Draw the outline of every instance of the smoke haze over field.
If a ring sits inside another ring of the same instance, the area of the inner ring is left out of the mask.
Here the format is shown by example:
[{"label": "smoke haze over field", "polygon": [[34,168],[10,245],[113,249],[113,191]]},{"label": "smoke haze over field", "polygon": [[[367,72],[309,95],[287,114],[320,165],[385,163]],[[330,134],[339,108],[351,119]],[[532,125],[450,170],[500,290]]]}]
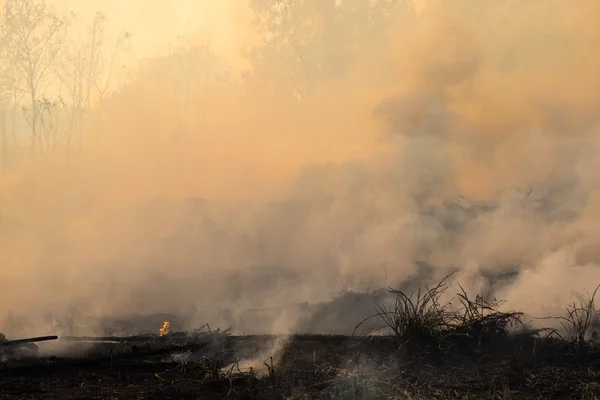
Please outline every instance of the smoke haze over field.
[{"label": "smoke haze over field", "polygon": [[[251,14],[272,1],[185,1],[178,7],[152,1],[134,2],[128,12],[106,7],[107,27],[112,23],[133,31],[131,47],[141,58],[129,83],[107,97],[85,120],[82,155],[65,162],[65,151],[57,149],[50,158],[22,162],[0,175],[0,212],[1,312],[5,315],[119,315],[148,312],[183,312],[204,323],[223,317],[222,311],[326,300],[341,288],[398,285],[420,274],[415,260],[432,266],[425,279],[437,280],[456,267],[466,291],[484,288],[483,275],[503,275],[518,269],[519,275],[496,290],[507,306],[538,314],[549,312],[570,300],[572,291],[592,290],[600,281],[599,228],[600,202],[600,72],[600,4],[597,0],[547,1],[454,0],[418,2],[418,12],[405,2],[390,14],[356,11],[365,1],[326,2],[290,0],[292,17],[266,43]],[[163,55],[186,15],[198,23],[185,33],[197,50],[180,55],[146,60],[158,52]],[[293,314],[259,329],[283,331],[296,329]],[[275,40],[291,31],[294,42]],[[59,6],[76,7],[75,2],[60,1]]]}]

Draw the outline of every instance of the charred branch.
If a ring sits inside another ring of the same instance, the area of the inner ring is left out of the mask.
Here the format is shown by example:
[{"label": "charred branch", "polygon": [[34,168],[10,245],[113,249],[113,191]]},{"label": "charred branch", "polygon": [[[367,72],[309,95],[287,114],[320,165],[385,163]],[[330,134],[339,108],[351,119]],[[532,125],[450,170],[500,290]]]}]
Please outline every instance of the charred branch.
[{"label": "charred branch", "polygon": [[45,341],[56,340],[58,339],[58,336],[40,336],[42,337],[37,337],[20,339],[7,341],[0,341],[0,346],[3,347],[19,345],[27,343],[32,343]]}]

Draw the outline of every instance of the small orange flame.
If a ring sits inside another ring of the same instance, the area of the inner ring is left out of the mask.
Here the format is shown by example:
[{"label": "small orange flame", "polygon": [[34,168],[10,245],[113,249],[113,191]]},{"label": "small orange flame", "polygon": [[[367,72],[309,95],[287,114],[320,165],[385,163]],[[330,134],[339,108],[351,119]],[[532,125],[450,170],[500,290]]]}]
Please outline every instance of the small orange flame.
[{"label": "small orange flame", "polygon": [[55,317],[51,322],[52,329],[53,328],[55,328],[57,324],[57,321]]},{"label": "small orange flame", "polygon": [[165,321],[163,324],[162,328],[159,331],[159,336],[164,336],[169,333],[170,323],[169,321]]}]

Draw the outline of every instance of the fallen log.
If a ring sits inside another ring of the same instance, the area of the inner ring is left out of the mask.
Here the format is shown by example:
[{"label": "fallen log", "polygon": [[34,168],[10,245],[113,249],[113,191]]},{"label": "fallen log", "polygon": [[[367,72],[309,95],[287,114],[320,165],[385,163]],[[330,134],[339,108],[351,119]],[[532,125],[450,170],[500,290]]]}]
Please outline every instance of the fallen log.
[{"label": "fallen log", "polygon": [[0,347],[4,347],[18,345],[28,343],[32,343],[44,341],[57,340],[59,336],[43,336],[41,337],[37,337],[21,339],[2,341],[0,341]]}]

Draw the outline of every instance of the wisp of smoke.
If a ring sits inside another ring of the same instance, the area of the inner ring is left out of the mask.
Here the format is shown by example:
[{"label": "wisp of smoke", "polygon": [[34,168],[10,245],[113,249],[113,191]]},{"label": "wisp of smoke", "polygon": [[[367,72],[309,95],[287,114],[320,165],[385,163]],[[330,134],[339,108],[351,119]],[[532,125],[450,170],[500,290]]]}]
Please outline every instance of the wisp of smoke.
[{"label": "wisp of smoke", "polygon": [[[362,284],[373,288],[399,284],[420,274],[417,261],[432,267],[423,279],[438,279],[454,268],[464,270],[462,285],[479,291],[481,275],[502,277],[516,270],[517,274],[496,289],[509,306],[536,313],[566,302],[572,290],[590,289],[600,282],[597,218],[599,214],[600,112],[600,8],[596,0],[546,1],[457,0],[422,4],[418,13],[407,6],[396,23],[387,24],[373,36],[354,37],[332,29],[331,38],[302,49],[332,71],[319,77],[303,77],[312,89],[293,95],[276,74],[294,75],[266,56],[246,75],[222,77],[227,67],[214,44],[211,70],[205,80],[205,64],[196,64],[184,79],[192,92],[185,104],[175,98],[172,72],[179,61],[175,56],[142,61],[130,83],[108,97],[87,122],[83,155],[66,163],[62,154],[40,165],[26,162],[0,176],[0,246],[2,315],[28,315],[34,331],[48,312],[77,318],[149,312],[177,312],[203,323],[231,324],[251,308],[328,300],[337,290]],[[361,55],[339,63],[325,57],[338,47],[360,45]],[[232,25],[225,21],[220,30],[244,29],[238,37],[258,37],[255,24]],[[272,329],[279,331],[302,330],[293,316]],[[249,4],[236,1],[237,15],[244,15]],[[0,329],[7,332],[18,329],[5,323]],[[269,327],[248,327],[261,332]]]}]

